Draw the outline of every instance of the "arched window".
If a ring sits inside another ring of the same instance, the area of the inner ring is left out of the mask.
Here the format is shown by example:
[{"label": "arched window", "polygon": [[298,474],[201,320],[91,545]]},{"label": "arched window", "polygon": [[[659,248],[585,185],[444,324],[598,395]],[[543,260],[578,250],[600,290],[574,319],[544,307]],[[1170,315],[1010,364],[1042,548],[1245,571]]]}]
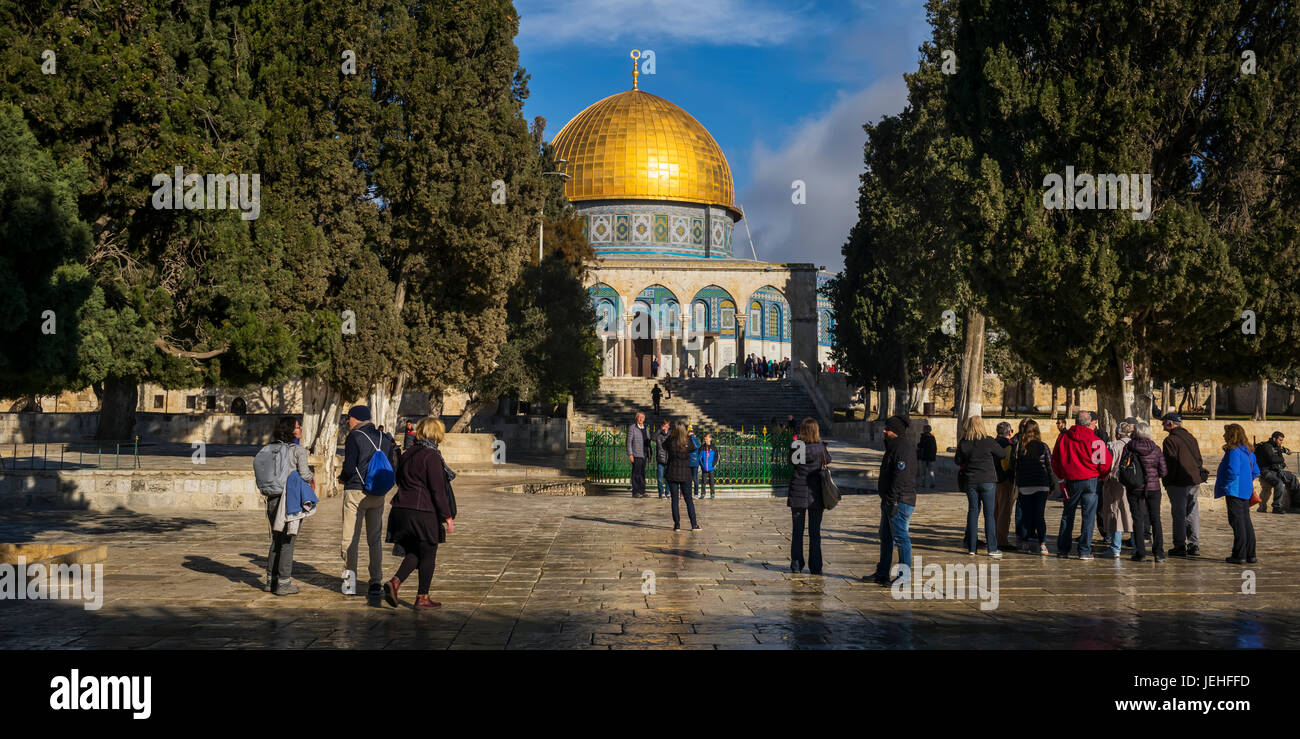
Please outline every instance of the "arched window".
[{"label": "arched window", "polygon": [[748,326],[748,333],[752,336],[758,337],[763,335],[763,312],[761,304],[756,301],[751,304],[749,313]]},{"label": "arched window", "polygon": [[693,306],[693,327],[694,331],[701,333],[709,330],[707,306],[703,301],[698,301]]},{"label": "arched window", "polygon": [[598,305],[596,310],[597,316],[596,327],[599,334],[608,334],[612,332],[614,325],[614,308],[612,303],[608,301],[601,301]]},{"label": "arched window", "polygon": [[780,341],[782,337],[782,319],[780,307],[774,304],[769,306],[766,336],[771,339]]}]

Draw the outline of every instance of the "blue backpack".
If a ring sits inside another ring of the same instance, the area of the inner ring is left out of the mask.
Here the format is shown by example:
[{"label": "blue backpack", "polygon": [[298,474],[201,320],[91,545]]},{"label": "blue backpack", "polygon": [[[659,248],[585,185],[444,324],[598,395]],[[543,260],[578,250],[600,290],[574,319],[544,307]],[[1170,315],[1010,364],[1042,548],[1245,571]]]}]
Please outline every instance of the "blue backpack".
[{"label": "blue backpack", "polygon": [[369,436],[363,432],[362,436],[375,447],[366,466],[366,470],[362,477],[364,492],[371,495],[384,495],[391,490],[395,483],[395,472],[387,457]]}]

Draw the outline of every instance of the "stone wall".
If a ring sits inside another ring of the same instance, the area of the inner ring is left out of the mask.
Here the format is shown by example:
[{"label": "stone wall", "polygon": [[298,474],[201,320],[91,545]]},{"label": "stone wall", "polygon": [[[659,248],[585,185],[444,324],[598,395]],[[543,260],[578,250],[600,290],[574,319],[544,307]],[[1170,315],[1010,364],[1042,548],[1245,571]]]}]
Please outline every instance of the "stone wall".
[{"label": "stone wall", "polygon": [[205,471],[200,473],[184,470],[74,470],[0,474],[0,510],[36,508],[85,510],[100,512],[122,509],[135,510],[191,510],[195,511],[264,510],[263,497],[258,493],[251,469],[247,471]]},{"label": "stone wall", "polygon": [[[211,444],[264,444],[270,441],[279,414],[249,414],[239,415],[223,413],[172,414],[137,413],[135,431],[142,442],[185,442],[204,441]],[[75,442],[93,439],[98,423],[98,413],[0,413],[0,445],[16,443]]]}]

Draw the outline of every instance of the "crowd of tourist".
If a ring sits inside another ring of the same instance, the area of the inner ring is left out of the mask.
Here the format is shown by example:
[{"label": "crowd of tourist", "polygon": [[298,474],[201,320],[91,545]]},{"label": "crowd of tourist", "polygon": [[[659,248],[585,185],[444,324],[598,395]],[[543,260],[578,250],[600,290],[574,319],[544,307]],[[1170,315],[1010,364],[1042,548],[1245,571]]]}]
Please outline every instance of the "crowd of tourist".
[{"label": "crowd of tourist", "polygon": [[[968,417],[962,425],[953,458],[968,506],[961,547],[972,557],[983,547],[990,557],[1001,558],[1006,550],[1092,561],[1094,527],[1104,543],[1097,556],[1120,558],[1127,535],[1133,561],[1200,556],[1199,488],[1209,480],[1197,441],[1174,412],[1160,418],[1166,438],[1157,446],[1148,423],[1131,418],[1118,423],[1113,440],[1101,435],[1096,414],[1079,410],[1070,428],[1061,423],[1055,444],[1049,449],[1036,420],[1025,418],[1016,429],[1002,421],[990,435],[981,416]],[[438,547],[454,529],[456,506],[451,483],[455,476],[437,447],[447,432],[434,416],[406,424],[403,451],[370,417],[369,407],[358,405],[348,410],[343,463],[338,479],[343,488],[340,557],[344,562],[343,592],[355,593],[363,528],[368,551],[367,594],[396,607],[405,579],[418,571],[416,609],[439,608],[428,596]],[[1279,431],[1252,449],[1240,424],[1224,426],[1222,457],[1214,485],[1214,498],[1224,498],[1234,541],[1227,563],[1252,565],[1258,561],[1251,511],[1283,513],[1300,497],[1300,480],[1286,468],[1285,436]],[[655,458],[658,497],[670,499],[674,531],[681,529],[680,500],[684,499],[691,531],[702,530],[693,500],[716,496],[715,474],[720,456],[710,433],[700,438],[687,422],[662,420],[653,431],[639,411],[625,435],[633,498],[645,497],[648,460]],[[314,480],[296,418],[286,416],[276,425],[275,440],[256,455],[253,467],[272,531],[265,585],[272,594],[288,595],[300,592],[292,579],[294,541],[303,520],[315,512]],[[884,422],[884,451],[880,475],[880,556],[874,573],[862,579],[887,586],[910,573],[912,560],[909,530],[918,487],[934,487],[937,442],[930,426],[924,426],[916,444],[908,441],[909,418],[897,414]],[[788,417],[782,425],[794,434],[787,502],[792,514],[790,571],[822,573],[821,525],[825,511],[836,502],[827,498],[829,453],[816,419]],[[1049,548],[1045,511],[1048,501],[1061,502],[1062,510],[1053,548]],[[1162,485],[1171,510],[1173,547],[1166,552],[1161,516]],[[402,559],[394,576],[383,579],[383,545],[386,541]],[[385,495],[395,488],[384,538]],[[1255,494],[1254,480],[1260,479],[1262,494]],[[893,567],[894,551],[904,568]]]}]

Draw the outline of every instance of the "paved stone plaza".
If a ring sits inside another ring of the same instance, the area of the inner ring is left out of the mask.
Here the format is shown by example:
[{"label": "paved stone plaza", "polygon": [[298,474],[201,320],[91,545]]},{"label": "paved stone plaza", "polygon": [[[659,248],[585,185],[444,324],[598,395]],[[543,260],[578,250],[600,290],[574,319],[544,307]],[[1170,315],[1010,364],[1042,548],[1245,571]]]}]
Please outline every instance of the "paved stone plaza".
[{"label": "paved stone plaza", "polygon": [[[704,531],[673,533],[666,500],[619,497],[546,497],[500,492],[505,479],[458,480],[458,528],[441,550],[432,593],[445,607],[427,614],[339,594],[340,497],[327,500],[299,538],[295,576],[303,593],[281,598],[260,590],[267,546],[266,521],[260,512],[128,513],[6,513],[0,521],[0,541],[107,544],[105,603],[100,611],[87,611],[74,601],[0,601],[0,648],[555,648],[745,648],[1293,648],[1300,645],[1300,572],[1294,535],[1300,516],[1255,514],[1261,564],[1254,566],[1256,594],[1242,594],[1243,568],[1225,564],[1231,538],[1223,506],[1202,494],[1202,557],[1161,563],[1098,559],[1090,562],[1008,553],[999,563],[998,606],[982,611],[979,600],[895,600],[888,589],[858,581],[873,570],[878,553],[878,504],[875,496],[851,495],[824,520],[825,576],[788,572],[790,516],[783,499],[718,499],[697,502]],[[926,563],[993,564],[987,556],[969,558],[959,546],[967,504],[962,493],[922,491],[912,525],[915,551]],[[874,453],[836,447],[837,460],[863,459]],[[1054,533],[1061,505],[1048,507],[1048,528]],[[654,573],[654,594],[643,593],[644,572]],[[407,604],[414,597],[414,574],[402,592]],[[386,557],[386,573],[392,575],[398,559]]]}]

